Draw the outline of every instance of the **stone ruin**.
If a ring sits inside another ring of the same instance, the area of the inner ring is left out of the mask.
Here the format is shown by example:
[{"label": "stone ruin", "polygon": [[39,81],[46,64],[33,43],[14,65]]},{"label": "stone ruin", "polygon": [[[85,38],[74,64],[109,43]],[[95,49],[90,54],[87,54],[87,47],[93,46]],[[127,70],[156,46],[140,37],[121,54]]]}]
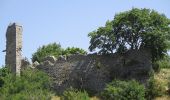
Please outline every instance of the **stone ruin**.
[{"label": "stone ruin", "polygon": [[[103,90],[106,84],[110,82],[114,79],[135,79],[142,83],[146,83],[146,81],[149,75],[149,72],[152,70],[151,55],[148,51],[149,50],[142,49],[138,50],[132,50],[127,52],[123,54],[119,54],[117,53],[109,55],[100,55],[94,54],[82,55],[78,54],[67,56],[69,57],[64,57],[62,56],[57,59],[56,58],[51,56],[44,58],[43,62],[40,63],[36,62],[33,63],[32,66],[47,73],[53,80],[53,87],[52,87],[56,92],[61,93],[66,89],[71,87],[80,89],[84,89],[93,93],[97,93]],[[22,59],[21,50],[22,52],[22,26],[19,25],[15,23],[13,23],[8,26],[6,34],[6,60],[6,64],[14,74],[19,75],[21,70],[22,66],[29,65],[29,64],[26,59]]]},{"label": "stone ruin", "polygon": [[105,87],[107,82],[108,83],[110,82],[114,79],[119,79],[128,80],[133,79],[137,80],[142,83],[145,84],[148,78],[149,78],[149,74],[152,69],[151,56],[146,49],[142,49],[140,50],[133,50],[129,51],[124,54],[119,54],[117,53],[109,55],[99,55],[95,54],[81,55],[71,55],[67,57],[65,58],[67,59],[57,59],[51,56],[43,59],[45,60],[35,67],[45,72],[52,78],[54,83],[52,88],[58,93],[61,93],[66,89],[71,87],[79,89],[84,89],[90,93],[98,93],[102,91]]},{"label": "stone ruin", "polygon": [[22,26],[19,26],[21,25],[14,23],[12,23],[8,26],[6,34],[6,51],[5,49],[6,53],[5,61],[6,67],[7,65],[12,72],[13,73],[17,75],[20,75],[21,66],[22,52],[21,54],[22,48]]}]

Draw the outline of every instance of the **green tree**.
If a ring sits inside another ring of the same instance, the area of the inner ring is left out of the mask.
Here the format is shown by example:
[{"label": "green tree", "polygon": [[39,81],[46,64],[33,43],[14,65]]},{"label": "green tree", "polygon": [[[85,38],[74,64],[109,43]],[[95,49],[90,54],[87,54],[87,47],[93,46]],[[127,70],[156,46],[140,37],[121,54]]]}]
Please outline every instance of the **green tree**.
[{"label": "green tree", "polygon": [[123,12],[120,13],[115,15],[114,19],[111,21],[107,21],[105,26],[103,27],[99,27],[97,30],[90,33],[87,35],[91,38],[90,43],[89,50],[91,51],[95,51],[93,50],[98,49],[100,54],[107,53],[113,53],[114,51],[122,53],[128,50],[136,49],[137,50],[141,48],[147,48],[151,51],[152,55],[152,61],[155,61],[162,58],[167,52],[169,44],[170,36],[170,29],[169,24],[170,26],[170,20],[164,15],[157,12],[153,10],[147,9],[143,9],[133,8],[132,10]]},{"label": "green tree", "polygon": [[80,48],[74,47],[69,47],[65,49],[62,54],[65,55],[78,54],[84,54],[88,53],[84,50]]},{"label": "green tree", "polygon": [[32,56],[32,62],[39,61],[37,62],[41,62],[42,61],[44,57],[48,56],[52,56],[59,57],[61,54],[62,56],[63,49],[62,49],[60,44],[52,43],[47,45],[43,45],[43,46],[38,48],[38,49]]},{"label": "green tree", "polygon": [[37,62],[42,62],[43,59],[48,56],[55,56],[57,58],[61,55],[65,55],[67,56],[73,54],[84,54],[88,53],[84,50],[80,48],[74,47],[69,47],[65,49],[62,48],[60,44],[52,43],[47,45],[43,45],[43,46],[38,48],[38,49],[34,54],[33,52],[32,58],[32,62],[39,61]]}]

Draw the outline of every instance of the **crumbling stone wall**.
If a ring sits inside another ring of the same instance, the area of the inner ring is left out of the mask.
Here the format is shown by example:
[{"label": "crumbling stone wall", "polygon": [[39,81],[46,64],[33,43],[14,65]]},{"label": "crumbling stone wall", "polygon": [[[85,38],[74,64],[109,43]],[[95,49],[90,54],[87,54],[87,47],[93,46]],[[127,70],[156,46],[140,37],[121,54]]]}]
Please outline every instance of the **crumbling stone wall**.
[{"label": "crumbling stone wall", "polygon": [[44,62],[40,63],[41,64],[36,67],[39,69],[44,71],[50,75],[54,81],[53,85],[53,89],[60,93],[64,91],[66,89],[70,87],[81,89],[85,89],[90,92],[95,93],[97,93],[103,90],[106,84],[110,82],[114,79],[135,79],[143,83],[147,80],[149,73],[152,69],[151,64],[151,58],[150,53],[146,50],[131,50],[124,54],[120,54],[104,55],[98,55],[94,54],[88,55],[72,55],[68,57],[66,58],[68,59],[60,59],[56,60],[52,57],[44,60]]},{"label": "crumbling stone wall", "polygon": [[21,63],[22,56],[21,52],[22,46],[22,26],[19,26],[21,25],[15,23],[11,23],[8,27],[7,29],[6,36],[6,55],[5,62],[6,64],[14,74],[20,75]]}]

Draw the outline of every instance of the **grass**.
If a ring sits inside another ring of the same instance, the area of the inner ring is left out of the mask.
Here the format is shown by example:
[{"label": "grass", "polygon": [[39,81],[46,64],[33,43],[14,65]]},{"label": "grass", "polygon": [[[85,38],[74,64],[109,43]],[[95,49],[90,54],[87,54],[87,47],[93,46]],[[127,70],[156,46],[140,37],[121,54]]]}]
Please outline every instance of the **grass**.
[{"label": "grass", "polygon": [[[166,92],[168,89],[168,80],[170,77],[170,69],[164,68],[165,69],[161,69],[159,73],[155,74],[154,78],[157,80],[164,86]],[[169,96],[166,94],[161,97],[158,97],[154,100],[170,100],[170,96]]]}]

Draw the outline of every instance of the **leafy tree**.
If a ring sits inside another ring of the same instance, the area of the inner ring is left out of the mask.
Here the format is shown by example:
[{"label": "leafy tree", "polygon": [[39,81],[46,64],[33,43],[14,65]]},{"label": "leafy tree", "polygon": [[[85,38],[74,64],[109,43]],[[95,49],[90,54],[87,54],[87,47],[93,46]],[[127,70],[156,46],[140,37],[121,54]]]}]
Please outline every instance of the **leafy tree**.
[{"label": "leafy tree", "polygon": [[147,9],[143,9],[133,8],[132,10],[123,12],[120,13],[115,15],[114,19],[111,21],[107,21],[105,26],[103,27],[99,27],[97,30],[90,33],[87,35],[91,38],[90,43],[89,50],[93,52],[96,48],[99,49],[99,53],[103,54],[108,53],[113,53],[114,51],[122,53],[133,49],[137,50],[141,48],[147,48],[151,51],[152,55],[152,61],[155,61],[162,58],[167,52],[169,44],[170,36],[170,29],[169,24],[170,26],[170,20],[164,15],[157,12],[153,10]]},{"label": "leafy tree", "polygon": [[32,62],[39,61],[37,62],[42,62],[43,59],[47,56],[55,56],[57,58],[61,55],[65,55],[67,56],[73,54],[78,54],[76,53],[80,54],[84,54],[88,53],[84,50],[80,48],[74,47],[69,47],[65,49],[62,48],[60,44],[52,43],[53,44],[43,45],[43,46],[38,48],[38,49],[34,54],[33,52],[32,58]]},{"label": "leafy tree", "polygon": [[84,50],[80,48],[74,47],[69,47],[65,49],[62,54],[65,55],[78,54],[84,54],[88,53]]},{"label": "leafy tree", "polygon": [[60,44],[52,43],[53,44],[44,45],[41,47],[39,47],[37,51],[32,55],[32,62],[39,61],[37,62],[41,62],[42,61],[44,57],[48,56],[52,56],[59,57],[57,56],[62,55],[63,49],[62,49]]}]

